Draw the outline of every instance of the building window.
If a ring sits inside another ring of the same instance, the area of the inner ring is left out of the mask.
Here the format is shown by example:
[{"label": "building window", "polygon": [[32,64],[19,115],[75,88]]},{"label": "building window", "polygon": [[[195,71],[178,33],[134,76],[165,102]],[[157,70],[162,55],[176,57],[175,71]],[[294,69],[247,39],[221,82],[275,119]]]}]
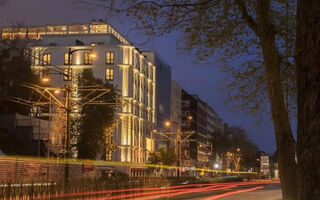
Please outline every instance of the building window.
[{"label": "building window", "polygon": [[70,54],[70,63],[69,60],[69,53],[65,53],[64,56],[64,65],[72,65],[72,54]]},{"label": "building window", "polygon": [[104,42],[94,42],[90,43],[91,46],[95,46],[104,45]]},{"label": "building window", "polygon": [[84,55],[84,65],[92,65],[92,57],[91,57],[89,52],[85,52]]},{"label": "building window", "polygon": [[114,69],[112,68],[107,68],[106,71],[106,80],[109,81],[113,81],[114,79]]},{"label": "building window", "polygon": [[44,55],[43,53],[42,59],[43,65],[47,66],[50,65],[51,65],[51,53],[45,53]]},{"label": "building window", "polygon": [[71,81],[72,79],[72,69],[66,68],[68,69],[64,69],[64,81]]},{"label": "building window", "polygon": [[107,52],[106,55],[106,64],[114,64],[114,52]]}]

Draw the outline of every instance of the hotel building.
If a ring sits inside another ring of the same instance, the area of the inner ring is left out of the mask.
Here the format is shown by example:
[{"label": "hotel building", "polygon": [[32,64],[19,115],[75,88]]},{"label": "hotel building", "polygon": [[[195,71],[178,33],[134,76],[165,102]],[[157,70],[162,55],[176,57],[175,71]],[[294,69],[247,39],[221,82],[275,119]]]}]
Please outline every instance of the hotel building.
[{"label": "hotel building", "polygon": [[[75,24],[51,25],[21,28],[0,28],[1,39],[25,38],[30,40],[30,46],[34,58],[31,66],[43,76],[48,74],[52,80],[50,84],[57,87],[63,87],[69,81],[76,85],[76,80],[68,80],[69,74],[76,75],[87,69],[91,69],[95,77],[113,84],[116,89],[118,89],[122,104],[117,110],[117,124],[114,132],[113,139],[116,143],[117,148],[113,154],[111,160],[125,162],[145,163],[148,158],[149,153],[153,150],[153,143],[150,137],[150,132],[155,128],[156,122],[156,66],[154,62],[150,62],[143,53],[134,46],[114,28],[108,24],[100,21],[87,24]],[[96,58],[91,58],[88,51],[79,49],[89,49],[96,54]],[[72,53],[69,64],[68,50],[79,50]],[[55,73],[56,67],[60,68],[64,74]]]}]

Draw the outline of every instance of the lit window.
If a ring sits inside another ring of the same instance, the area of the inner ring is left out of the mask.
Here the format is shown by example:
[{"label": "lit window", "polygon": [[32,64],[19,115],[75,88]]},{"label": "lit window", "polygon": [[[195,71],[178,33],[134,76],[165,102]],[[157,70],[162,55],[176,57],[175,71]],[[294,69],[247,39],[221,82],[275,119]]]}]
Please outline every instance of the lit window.
[{"label": "lit window", "polygon": [[84,65],[92,65],[92,57],[91,57],[89,52],[85,52],[84,55]]},{"label": "lit window", "polygon": [[64,69],[64,81],[71,81],[72,79],[72,69],[70,69],[66,68],[68,69]]},{"label": "lit window", "polygon": [[111,81],[115,80],[114,79],[114,69],[112,68],[107,68],[106,71],[106,80]]},{"label": "lit window", "polygon": [[42,59],[43,65],[49,66],[47,65],[51,65],[51,53],[46,53],[44,54],[43,55]]},{"label": "lit window", "polygon": [[72,54],[70,54],[70,63],[69,60],[69,53],[65,53],[64,56],[64,65],[72,65]]},{"label": "lit window", "polygon": [[106,64],[114,64],[114,52],[107,52],[106,55]]},{"label": "lit window", "polygon": [[26,60],[30,58],[30,49],[25,49],[23,50],[24,56],[24,57]]}]

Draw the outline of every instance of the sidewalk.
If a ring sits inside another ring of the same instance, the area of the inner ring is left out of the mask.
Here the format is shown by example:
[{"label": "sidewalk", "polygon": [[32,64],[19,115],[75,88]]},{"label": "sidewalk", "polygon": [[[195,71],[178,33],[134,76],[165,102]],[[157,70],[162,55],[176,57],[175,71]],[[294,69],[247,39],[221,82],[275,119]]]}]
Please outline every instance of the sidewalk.
[{"label": "sidewalk", "polygon": [[265,185],[263,189],[256,190],[254,191],[237,194],[236,194],[221,198],[218,199],[221,200],[282,200],[282,194],[280,184],[275,184],[277,185]]}]

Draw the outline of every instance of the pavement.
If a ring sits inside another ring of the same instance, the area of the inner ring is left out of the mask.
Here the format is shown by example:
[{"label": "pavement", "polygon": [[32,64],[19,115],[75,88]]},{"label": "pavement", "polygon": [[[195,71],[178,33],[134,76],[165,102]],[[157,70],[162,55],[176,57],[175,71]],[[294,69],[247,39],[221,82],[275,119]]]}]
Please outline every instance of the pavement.
[{"label": "pavement", "polygon": [[248,192],[230,195],[230,196],[219,198],[219,200],[282,200],[282,195],[281,188],[280,184],[272,184],[270,185],[265,185],[263,189],[256,190]]}]

